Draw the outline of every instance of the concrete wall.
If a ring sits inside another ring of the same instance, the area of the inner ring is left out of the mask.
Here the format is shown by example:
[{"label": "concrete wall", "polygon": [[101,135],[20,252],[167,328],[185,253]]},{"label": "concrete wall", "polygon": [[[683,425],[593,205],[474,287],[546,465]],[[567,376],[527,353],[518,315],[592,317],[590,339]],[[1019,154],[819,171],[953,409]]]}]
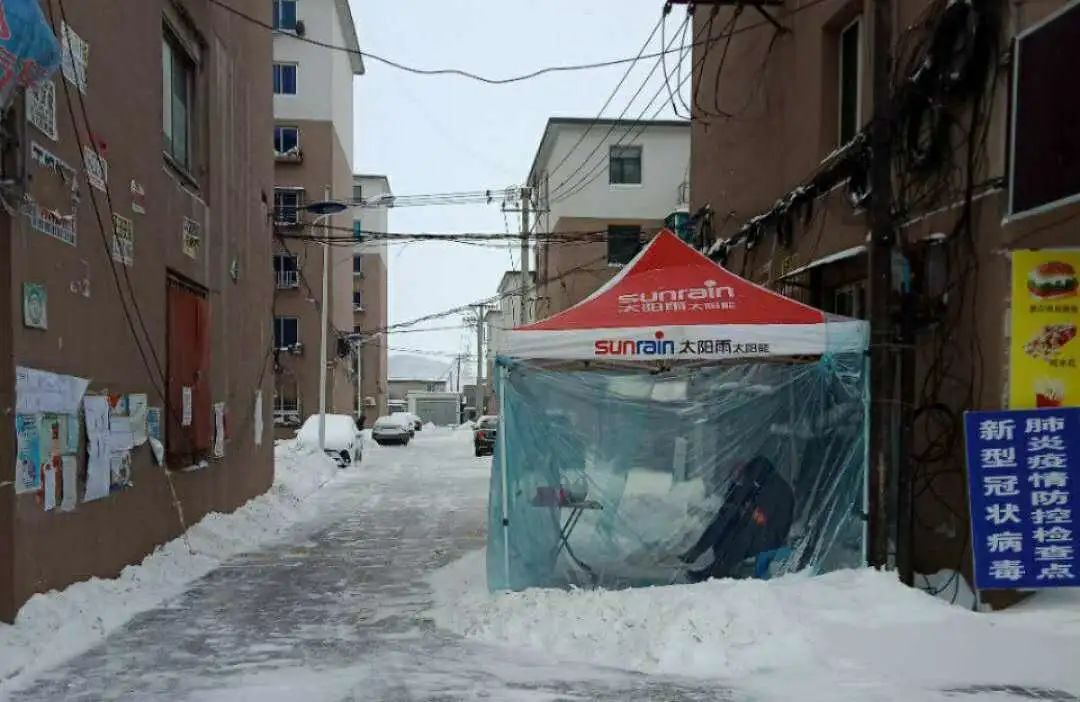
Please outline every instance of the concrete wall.
[{"label": "concrete wall", "polygon": [[[699,103],[736,113],[733,119],[710,117],[693,124],[692,209],[711,203],[720,219],[732,221],[722,235],[728,236],[743,222],[763,211],[810,176],[836,145],[836,62],[834,42],[836,31],[862,12],[864,39],[871,35],[872,2],[835,0],[781,14],[781,21],[793,31],[779,37],[765,61],[773,32],[760,29],[737,33],[728,52],[719,97],[714,101],[712,85],[720,52],[711,52],[705,63]],[[977,266],[968,280],[952,291],[949,307],[917,334],[916,410],[941,402],[958,426],[964,409],[1004,407],[1008,378],[1010,283],[1009,249],[1072,246],[1080,243],[1075,223],[1080,207],[1075,205],[1023,220],[1005,221],[1008,189],[981,186],[971,212],[973,248],[957,243],[965,262]],[[866,242],[868,226],[863,214],[851,210],[842,187],[815,200],[811,224],[796,223],[790,248],[778,243],[771,231],[749,252],[739,247],[730,258],[727,267],[751,279],[783,288],[777,278],[782,272]],[[970,574],[969,533],[962,458],[963,439],[954,435],[953,453],[931,463],[912,464],[908,470],[933,473],[932,485],[921,490],[916,502],[915,570],[925,573],[961,566]],[[1005,174],[1008,125],[1009,68],[1003,67],[992,87],[986,144],[979,150],[973,182],[980,183]],[[930,235],[954,232],[961,215],[957,195],[946,200],[927,202],[900,224],[901,243],[914,253]],[[1003,48],[1015,32],[1065,4],[1055,3],[1008,5],[1004,12]],[[915,457],[943,438],[941,425],[918,421],[915,428]],[[896,28],[910,27],[930,3],[923,0],[897,4]],[[868,77],[873,47],[864,40],[863,116],[869,118],[873,97]],[[823,276],[853,273],[858,260],[820,271]],[[708,12],[695,15],[695,31],[703,32]],[[727,9],[715,20],[716,31],[727,24]],[[930,373],[945,366],[948,374],[935,380]],[[746,12],[739,26],[756,20]]]},{"label": "concrete wall", "polygon": [[[26,123],[23,144],[28,193],[44,206],[72,213],[70,189],[55,173],[28,159],[30,142],[37,142],[79,172],[81,201],[76,211],[77,239],[72,246],[32,229],[28,217],[3,221],[8,277],[0,296],[0,360],[0,405],[8,419],[0,430],[1,480],[12,480],[12,366],[16,364],[91,378],[90,392],[148,393],[151,405],[163,406],[167,359],[166,279],[172,272],[208,290],[211,342],[210,379],[211,402],[226,402],[230,430],[223,459],[211,460],[205,470],[171,475],[185,518],[178,517],[164,472],[153,464],[147,447],[134,450],[134,486],[65,513],[44,511],[36,495],[4,491],[0,504],[5,525],[0,543],[0,616],[7,621],[30,595],[94,576],[112,577],[210,511],[230,511],[269,487],[273,474],[270,422],[271,375],[269,365],[271,285],[264,266],[271,253],[266,203],[271,196],[271,88],[266,71],[272,57],[269,33],[201,0],[127,2],[103,0],[94,4],[65,3],[68,23],[90,46],[84,118],[78,90],[55,75],[59,140],[54,141]],[[185,171],[173,166],[162,157],[162,21],[173,22],[198,42],[193,119],[193,164]],[[20,303],[23,282],[43,283],[48,293],[48,330],[23,329]],[[108,194],[87,185],[78,140],[87,141],[89,131],[108,152]],[[134,265],[110,266],[111,210],[134,220]],[[201,242],[194,259],[183,253],[181,232],[185,216],[201,224]],[[253,408],[257,389],[263,390],[265,431],[261,445],[255,445]],[[236,9],[269,22],[270,5],[259,0],[235,0]],[[129,184],[135,179],[146,191],[145,215],[133,212]],[[64,87],[71,92],[79,137],[69,117]],[[117,280],[136,321],[125,319]],[[134,339],[144,340],[145,362]],[[79,467],[85,477],[85,453]]]}]

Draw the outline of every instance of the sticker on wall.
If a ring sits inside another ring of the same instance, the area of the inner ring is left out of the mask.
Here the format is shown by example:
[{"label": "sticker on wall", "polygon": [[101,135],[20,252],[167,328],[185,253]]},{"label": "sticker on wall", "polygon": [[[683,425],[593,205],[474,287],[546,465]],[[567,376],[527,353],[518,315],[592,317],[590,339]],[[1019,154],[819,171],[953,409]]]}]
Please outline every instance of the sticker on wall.
[{"label": "sticker on wall", "polygon": [[85,396],[83,403],[87,437],[87,479],[84,497],[84,502],[103,498],[109,494],[110,474],[109,429],[109,402],[107,397],[102,395]]},{"label": "sticker on wall", "polygon": [[36,203],[32,203],[27,209],[31,227],[40,232],[73,246],[76,244],[77,235],[74,215],[66,215],[54,210],[47,209]]},{"label": "sticker on wall", "polygon": [[65,455],[62,459],[61,488],[61,497],[60,509],[65,512],[74,510],[77,502],[77,484],[78,480],[77,471],[78,465],[75,455]]},{"label": "sticker on wall", "polygon": [[58,141],[58,135],[56,115],[56,96],[55,85],[51,79],[41,81],[35,85],[28,87],[26,91],[26,118],[28,122],[43,134],[54,141]]},{"label": "sticker on wall", "polygon": [[133,442],[135,446],[140,446],[146,443],[148,436],[148,395],[139,393],[141,394],[128,394],[128,408],[133,436]]},{"label": "sticker on wall", "polygon": [[42,479],[43,483],[43,507],[44,511],[51,511],[56,508],[57,482],[57,470],[51,466],[44,468]]},{"label": "sticker on wall", "polygon": [[182,407],[181,426],[187,427],[192,425],[193,398],[192,387],[188,386],[182,386]]},{"label": "sticker on wall", "polygon": [[89,45],[67,23],[63,21],[61,35],[61,69],[66,80],[76,86],[82,93],[86,94],[87,84],[87,72],[89,53]]},{"label": "sticker on wall", "polygon": [[47,330],[47,292],[44,285],[35,283],[23,282],[23,317],[24,327]]},{"label": "sticker on wall", "polygon": [[146,214],[145,203],[145,191],[142,185],[133,179],[130,183],[130,191],[132,200],[131,209],[134,213],[141,214]]},{"label": "sticker on wall", "polygon": [[33,492],[39,490],[41,486],[40,442],[38,421],[36,415],[16,415],[16,429],[17,447],[15,489],[17,493]]},{"label": "sticker on wall", "polygon": [[134,262],[134,225],[132,220],[113,212],[113,221],[114,229],[112,245],[112,256],[114,260],[121,262],[128,266],[132,266]]},{"label": "sticker on wall", "polygon": [[84,145],[83,150],[84,164],[87,180],[91,186],[106,192],[108,179],[108,166],[107,161],[103,153],[89,145]]},{"label": "sticker on wall", "polygon": [[184,254],[193,259],[197,258],[201,244],[201,225],[196,221],[186,217],[185,216],[182,227],[182,246]]}]

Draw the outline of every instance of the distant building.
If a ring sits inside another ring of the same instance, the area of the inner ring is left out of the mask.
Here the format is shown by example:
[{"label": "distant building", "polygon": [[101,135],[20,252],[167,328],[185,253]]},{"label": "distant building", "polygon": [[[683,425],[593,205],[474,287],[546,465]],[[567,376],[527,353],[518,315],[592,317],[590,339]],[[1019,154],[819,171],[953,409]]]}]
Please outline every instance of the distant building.
[{"label": "distant building", "polygon": [[407,401],[408,393],[413,391],[428,392],[444,392],[448,390],[448,381],[444,379],[415,379],[393,378],[388,381],[388,389],[389,401],[400,402]]},{"label": "distant building", "polygon": [[361,376],[361,400],[366,421],[370,424],[375,418],[388,413],[388,355],[386,337],[382,332],[388,324],[388,293],[387,240],[365,235],[365,232],[383,233],[388,231],[388,206],[378,204],[392,196],[388,178],[382,175],[353,175],[353,202],[365,202],[364,207],[353,211],[353,235],[356,242],[353,251],[353,333],[358,334],[362,349]]},{"label": "distant building", "polygon": [[[536,258],[536,301],[531,310],[530,319],[544,318],[575,305],[610,279],[677,210],[685,210],[689,195],[690,122],[674,120],[634,121],[550,117],[528,176],[538,214]],[[544,234],[591,232],[600,240],[591,242],[544,242]]]}]

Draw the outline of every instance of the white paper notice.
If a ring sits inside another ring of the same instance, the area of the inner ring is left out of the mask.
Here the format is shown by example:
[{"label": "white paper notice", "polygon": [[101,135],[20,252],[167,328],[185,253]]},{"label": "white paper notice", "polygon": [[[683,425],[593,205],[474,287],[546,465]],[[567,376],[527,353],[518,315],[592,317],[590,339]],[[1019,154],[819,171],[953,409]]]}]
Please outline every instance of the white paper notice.
[{"label": "white paper notice", "polygon": [[161,442],[157,439],[150,436],[149,441],[153,454],[158,465],[164,465],[164,448]]},{"label": "white paper notice", "polygon": [[215,433],[214,456],[219,458],[224,456],[225,448],[225,402],[214,403],[215,427]]},{"label": "white paper notice", "polygon": [[148,437],[147,418],[147,414],[148,398],[146,394],[132,394],[128,396],[128,410],[134,446],[140,446],[146,443]]},{"label": "white paper notice", "polygon": [[50,466],[44,470],[43,474],[44,492],[44,511],[52,511],[56,506],[56,469]]},{"label": "white paper notice", "polygon": [[71,511],[75,509],[77,500],[76,490],[77,486],[77,461],[75,456],[71,455],[66,455],[62,457],[62,480],[61,484],[62,494],[62,499],[60,507],[62,511]]},{"label": "white paper notice", "polygon": [[89,384],[89,380],[74,376],[62,375],[25,367],[16,367],[16,414],[34,414],[43,412],[68,414],[77,412],[79,404]]},{"label": "white paper notice", "polygon": [[119,453],[131,450],[134,445],[134,439],[132,427],[131,417],[114,416],[110,418],[109,437],[109,447],[112,453]]},{"label": "white paper notice", "polygon": [[254,416],[254,441],[256,446],[261,446],[264,431],[263,424],[263,413],[262,390],[257,390],[255,395]]},{"label": "white paper notice", "polygon": [[84,501],[90,501],[107,497],[110,489],[110,455],[106,436],[101,435],[90,437],[88,444],[88,457],[87,480]]},{"label": "white paper notice", "polygon": [[109,406],[107,397],[103,395],[92,395],[84,398],[83,402],[86,428],[88,439],[106,436],[109,431]]},{"label": "white paper notice", "polygon": [[186,427],[192,425],[192,405],[193,401],[192,396],[192,388],[188,386],[182,386],[182,416],[181,425]]}]

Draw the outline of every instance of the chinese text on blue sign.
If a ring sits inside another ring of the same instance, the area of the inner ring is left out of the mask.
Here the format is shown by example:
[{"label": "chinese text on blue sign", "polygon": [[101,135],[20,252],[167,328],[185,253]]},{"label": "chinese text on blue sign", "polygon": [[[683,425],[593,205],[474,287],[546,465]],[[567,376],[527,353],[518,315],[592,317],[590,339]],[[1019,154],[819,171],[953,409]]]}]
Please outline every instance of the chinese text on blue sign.
[{"label": "chinese text on blue sign", "polygon": [[981,589],[1030,588],[1080,586],[1080,576],[1075,559],[1077,542],[1074,516],[1078,513],[1074,487],[1080,480],[1080,408],[965,413],[965,422],[974,561],[976,586]]}]

